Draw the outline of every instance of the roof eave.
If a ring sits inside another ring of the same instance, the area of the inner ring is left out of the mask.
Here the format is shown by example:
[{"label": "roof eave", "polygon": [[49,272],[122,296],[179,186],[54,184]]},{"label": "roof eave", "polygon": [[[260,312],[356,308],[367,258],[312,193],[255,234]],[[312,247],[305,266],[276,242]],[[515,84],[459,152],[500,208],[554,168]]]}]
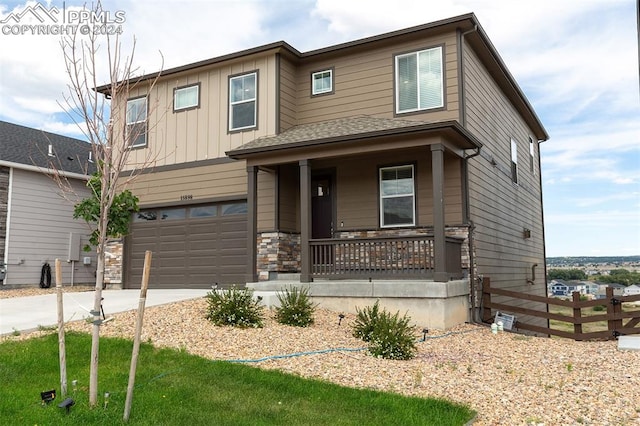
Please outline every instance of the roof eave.
[{"label": "roof eave", "polygon": [[456,121],[440,122],[423,124],[409,127],[405,127],[368,132],[303,141],[260,147],[256,147],[244,149],[241,148],[233,150],[227,151],[226,155],[230,158],[238,160],[261,154],[326,145],[336,143],[356,142],[360,141],[385,137],[394,137],[419,133],[429,133],[449,131],[453,131],[470,144],[463,149],[478,149],[482,147],[482,143],[465,129]]},{"label": "roof eave", "polygon": [[[279,41],[260,46],[200,61],[164,70],[143,75],[135,78],[129,79],[129,83],[140,83],[158,78],[163,77],[199,68],[204,67],[254,54],[258,54],[276,49],[280,49],[288,52],[296,57],[300,57],[301,53],[284,41]],[[95,88],[96,91],[105,94],[110,94],[112,84],[106,84]]]}]

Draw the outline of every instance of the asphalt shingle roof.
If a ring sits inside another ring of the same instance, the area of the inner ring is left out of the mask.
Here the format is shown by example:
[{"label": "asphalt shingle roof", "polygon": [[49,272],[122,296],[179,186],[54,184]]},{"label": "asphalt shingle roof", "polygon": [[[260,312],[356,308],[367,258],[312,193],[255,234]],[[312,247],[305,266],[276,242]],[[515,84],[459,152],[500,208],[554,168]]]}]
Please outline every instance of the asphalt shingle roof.
[{"label": "asphalt shingle roof", "polygon": [[409,132],[413,129],[418,130],[432,129],[450,124],[450,122],[430,122],[401,119],[391,119],[360,115],[321,122],[295,126],[275,136],[264,136],[248,142],[238,148],[227,153],[232,156],[243,153],[297,146],[298,144],[331,142],[353,138],[366,137],[375,135],[405,132]]},{"label": "asphalt shingle roof", "polygon": [[[73,173],[82,174],[92,173],[95,169],[95,164],[88,162],[91,146],[88,142],[3,121],[0,121],[0,160],[2,161],[47,169],[55,169]],[[51,145],[53,156],[49,156],[49,145]]]}]

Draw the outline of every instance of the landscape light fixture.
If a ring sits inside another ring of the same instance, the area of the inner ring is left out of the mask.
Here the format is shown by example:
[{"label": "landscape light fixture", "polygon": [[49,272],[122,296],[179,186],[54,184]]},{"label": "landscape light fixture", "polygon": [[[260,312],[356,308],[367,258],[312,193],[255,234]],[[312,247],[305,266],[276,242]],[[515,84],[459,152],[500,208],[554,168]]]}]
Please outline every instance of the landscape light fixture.
[{"label": "landscape light fixture", "polygon": [[53,390],[44,391],[40,393],[42,402],[42,406],[49,403],[55,399],[56,393],[55,389],[51,389]]},{"label": "landscape light fixture", "polygon": [[71,406],[75,405],[75,401],[71,398],[67,398],[59,404],[58,405],[59,408],[64,408],[66,409],[66,413],[69,414]]},{"label": "landscape light fixture", "polygon": [[426,341],[426,336],[428,332],[428,330],[429,329],[425,328],[422,330],[423,336],[423,341]]},{"label": "landscape light fixture", "polygon": [[345,315],[341,313],[340,315],[339,313],[339,318],[338,325],[342,325],[341,324],[342,319],[346,316]]},{"label": "landscape light fixture", "polygon": [[108,405],[109,401],[110,394],[109,392],[105,392],[104,395],[104,409],[106,409]]}]

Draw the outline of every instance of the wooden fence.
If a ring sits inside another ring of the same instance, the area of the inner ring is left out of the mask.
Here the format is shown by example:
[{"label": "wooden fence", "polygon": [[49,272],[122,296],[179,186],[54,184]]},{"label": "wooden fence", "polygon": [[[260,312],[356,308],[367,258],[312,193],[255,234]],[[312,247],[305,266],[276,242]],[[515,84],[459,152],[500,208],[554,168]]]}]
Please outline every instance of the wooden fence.
[{"label": "wooden fence", "polygon": [[[621,335],[640,334],[640,310],[628,311],[623,311],[622,303],[640,301],[640,295],[628,296],[614,296],[612,287],[606,288],[606,298],[601,299],[581,301],[579,292],[572,293],[572,301],[517,292],[491,287],[489,278],[485,277],[482,282],[482,318],[484,322],[492,322],[494,317],[491,310],[514,315],[519,314],[531,317],[560,321],[573,324],[573,332],[565,331],[523,322],[517,317],[513,328],[578,340],[607,340],[614,339]],[[591,332],[583,332],[583,324],[592,323],[606,321],[607,330]],[[598,315],[582,316],[582,309],[606,304],[606,313]],[[548,312],[549,305],[562,306],[572,308],[572,316]],[[545,305],[544,310],[537,310],[520,306],[522,301],[540,302]],[[512,303],[496,303],[491,296],[502,296]]]}]

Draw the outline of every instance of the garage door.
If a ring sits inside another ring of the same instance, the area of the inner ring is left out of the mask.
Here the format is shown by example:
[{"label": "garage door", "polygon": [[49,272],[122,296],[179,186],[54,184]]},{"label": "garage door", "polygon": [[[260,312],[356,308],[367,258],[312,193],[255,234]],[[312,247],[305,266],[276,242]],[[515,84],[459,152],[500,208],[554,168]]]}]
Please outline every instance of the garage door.
[{"label": "garage door", "polygon": [[149,288],[209,288],[215,284],[226,287],[233,285],[244,286],[246,274],[246,245],[247,227],[246,202],[239,202],[162,208],[142,210],[134,215],[126,245],[127,262],[125,277],[125,288],[140,288],[146,250],[152,250],[152,264],[150,272]]}]

